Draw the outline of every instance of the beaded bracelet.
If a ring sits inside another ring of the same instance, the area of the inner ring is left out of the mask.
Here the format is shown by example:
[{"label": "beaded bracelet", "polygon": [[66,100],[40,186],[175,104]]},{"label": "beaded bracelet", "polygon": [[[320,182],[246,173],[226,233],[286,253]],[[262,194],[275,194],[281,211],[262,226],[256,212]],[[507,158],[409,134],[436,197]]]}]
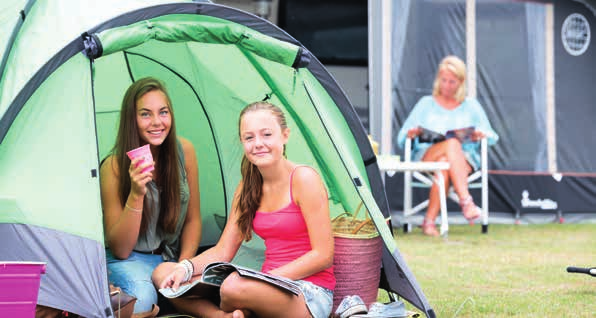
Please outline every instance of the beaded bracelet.
[{"label": "beaded bracelet", "polygon": [[182,267],[185,271],[185,275],[183,279],[183,282],[187,282],[188,281],[192,278],[194,270],[194,266],[190,260],[186,259],[185,259],[176,265],[177,266]]},{"label": "beaded bracelet", "polygon": [[179,263],[174,267],[182,268],[184,271],[184,276],[181,281],[181,283],[187,282],[189,278],[188,271],[185,265],[181,263]]}]

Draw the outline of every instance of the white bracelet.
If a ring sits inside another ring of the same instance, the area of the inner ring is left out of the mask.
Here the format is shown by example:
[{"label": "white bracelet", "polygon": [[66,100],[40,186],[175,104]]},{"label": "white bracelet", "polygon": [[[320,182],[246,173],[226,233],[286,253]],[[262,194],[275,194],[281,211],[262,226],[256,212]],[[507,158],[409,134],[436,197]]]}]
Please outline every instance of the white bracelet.
[{"label": "white bracelet", "polygon": [[174,267],[181,268],[184,270],[184,276],[181,281],[181,283],[187,282],[189,278],[188,271],[185,265],[181,263],[179,263]]},{"label": "white bracelet", "polygon": [[185,271],[185,276],[184,274],[183,282],[187,282],[192,278],[193,274],[193,267],[194,267],[191,261],[187,259],[185,259],[176,265],[177,266],[182,267]]},{"label": "white bracelet", "polygon": [[192,263],[189,259],[186,259],[181,262],[185,264],[185,265],[189,274],[188,280],[190,280],[192,278],[194,271],[194,267]]},{"label": "white bracelet", "polygon": [[142,209],[136,209],[131,207],[126,203],[125,202],[125,207],[134,212],[141,213],[142,211]]}]

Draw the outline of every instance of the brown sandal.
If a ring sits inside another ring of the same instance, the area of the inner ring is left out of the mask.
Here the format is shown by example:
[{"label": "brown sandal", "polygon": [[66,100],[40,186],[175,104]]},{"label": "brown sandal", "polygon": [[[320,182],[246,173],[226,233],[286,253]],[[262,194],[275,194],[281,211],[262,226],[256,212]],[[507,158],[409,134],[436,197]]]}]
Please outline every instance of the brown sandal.
[{"label": "brown sandal", "polygon": [[469,222],[473,222],[473,221],[481,216],[481,212],[479,208],[474,204],[473,199],[471,195],[469,195],[469,196],[463,199],[461,199],[459,203],[462,210],[462,212],[464,216]]},{"label": "brown sandal", "polygon": [[434,236],[435,237],[440,235],[440,234],[437,230],[435,223],[435,222],[430,220],[424,219],[424,220],[421,226],[423,234],[430,236]]}]

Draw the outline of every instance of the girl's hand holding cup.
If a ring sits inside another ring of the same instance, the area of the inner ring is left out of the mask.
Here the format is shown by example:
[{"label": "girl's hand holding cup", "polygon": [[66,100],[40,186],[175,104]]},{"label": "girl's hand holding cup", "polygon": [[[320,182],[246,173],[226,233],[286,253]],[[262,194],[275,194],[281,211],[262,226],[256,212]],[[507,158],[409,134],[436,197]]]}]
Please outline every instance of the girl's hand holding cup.
[{"label": "girl's hand holding cup", "polygon": [[145,145],[127,152],[128,157],[131,159],[131,164],[129,168],[129,172],[131,180],[131,191],[140,195],[146,195],[146,190],[145,186],[152,178],[152,172],[154,169],[154,163],[150,149],[148,144]]}]

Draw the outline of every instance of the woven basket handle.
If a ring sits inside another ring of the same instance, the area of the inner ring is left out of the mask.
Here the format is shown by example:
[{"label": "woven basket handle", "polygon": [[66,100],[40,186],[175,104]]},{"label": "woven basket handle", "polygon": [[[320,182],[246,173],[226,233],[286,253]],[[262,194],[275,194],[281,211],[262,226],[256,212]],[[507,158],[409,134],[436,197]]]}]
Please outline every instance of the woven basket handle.
[{"label": "woven basket handle", "polygon": [[[370,217],[367,213],[366,215],[366,219],[357,226],[352,230],[352,234],[356,234],[363,227],[371,221]],[[363,205],[363,201],[361,201],[357,207],[352,217],[352,221],[355,221]],[[348,212],[343,212],[332,219],[331,222],[332,224],[339,218],[344,215],[350,215],[350,213]]]},{"label": "woven basket handle", "polygon": [[351,234],[357,234],[364,226],[372,221],[369,217],[368,219],[367,219],[359,224],[359,225],[352,230]]},{"label": "woven basket handle", "polygon": [[[352,214],[348,212],[344,212],[338,215],[331,220],[331,222],[333,222],[340,217],[344,215],[352,215],[352,220],[356,220],[357,217],[363,205],[363,201],[361,201],[357,207],[353,215]],[[367,220],[369,218],[368,214],[367,216]]]},{"label": "woven basket handle", "polygon": [[[353,219],[355,220],[361,209],[363,205],[363,201],[361,201],[357,207],[355,213],[354,211]],[[367,220],[368,218],[368,213],[366,216]]]},{"label": "woven basket handle", "polygon": [[340,214],[335,217],[331,220],[331,223],[335,222],[337,219],[344,215],[349,215],[349,213],[348,212],[344,212]]},{"label": "woven basket handle", "polygon": [[[367,212],[365,216],[366,219],[353,229],[351,233],[353,234],[357,234],[364,226],[371,222],[370,216]],[[359,213],[363,205],[363,201],[361,201],[357,207],[357,208],[353,216],[353,220],[356,220],[357,216]]]}]

